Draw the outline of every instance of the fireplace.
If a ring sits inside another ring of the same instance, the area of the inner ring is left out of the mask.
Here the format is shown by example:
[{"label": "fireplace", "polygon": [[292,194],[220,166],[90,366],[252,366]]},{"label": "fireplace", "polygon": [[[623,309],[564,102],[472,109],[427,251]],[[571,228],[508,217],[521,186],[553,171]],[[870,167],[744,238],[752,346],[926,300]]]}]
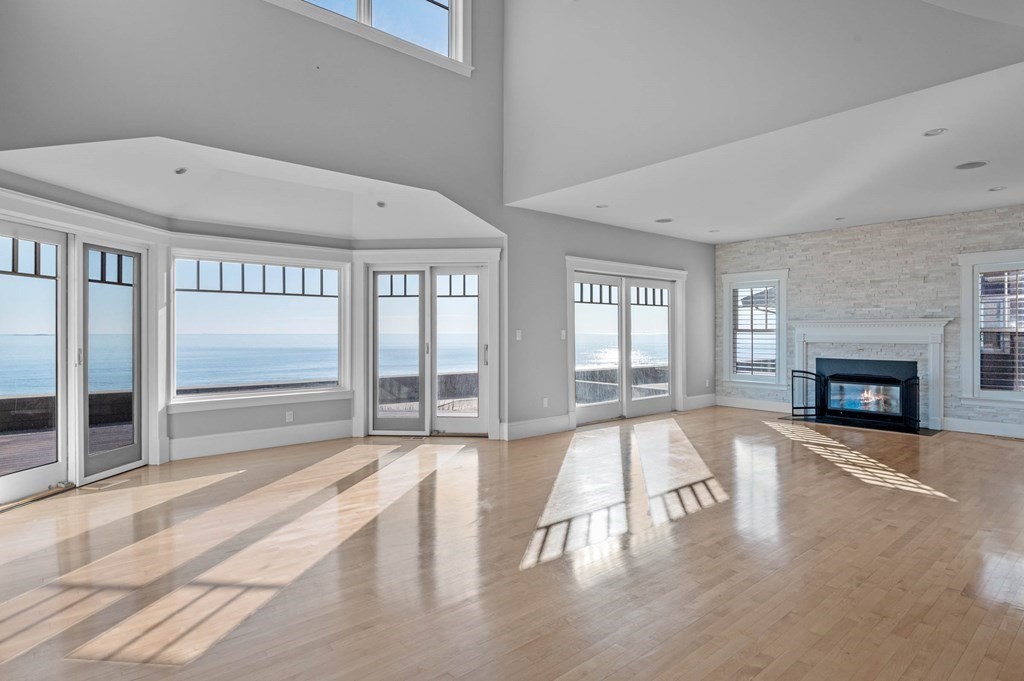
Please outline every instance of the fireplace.
[{"label": "fireplace", "polygon": [[796,370],[792,372],[793,383],[792,416],[830,423],[916,432],[920,429],[919,404],[919,381],[915,362],[876,360],[854,360],[818,358],[815,372]]}]

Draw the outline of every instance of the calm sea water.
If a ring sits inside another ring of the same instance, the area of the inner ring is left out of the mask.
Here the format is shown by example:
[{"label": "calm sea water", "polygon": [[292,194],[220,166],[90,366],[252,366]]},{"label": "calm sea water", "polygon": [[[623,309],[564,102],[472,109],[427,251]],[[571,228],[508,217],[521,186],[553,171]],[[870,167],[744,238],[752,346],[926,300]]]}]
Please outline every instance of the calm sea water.
[{"label": "calm sea water", "polygon": [[[577,334],[575,346],[576,364],[577,368],[595,368],[617,366],[619,362],[618,334]],[[634,367],[668,365],[669,342],[666,334],[638,335],[632,338],[632,353],[631,362]]]},{"label": "calm sea water", "polygon": [[[308,381],[329,381],[338,379],[336,337],[330,334],[267,334],[263,335],[180,335],[177,341],[177,383],[179,387],[190,387]],[[54,336],[0,335],[0,396],[48,394],[53,392],[56,381],[56,345]],[[125,334],[93,335],[90,348],[89,382],[92,391],[129,390],[132,386],[130,337]],[[418,368],[417,335],[383,334],[378,348],[382,376],[412,375]],[[469,334],[450,334],[439,337],[436,349],[439,373],[472,372],[479,365],[476,336]],[[608,366],[617,362],[617,340],[615,335],[579,334],[576,344],[577,367]],[[666,336],[638,336],[634,339],[633,362],[636,366],[667,364],[668,345]]]}]

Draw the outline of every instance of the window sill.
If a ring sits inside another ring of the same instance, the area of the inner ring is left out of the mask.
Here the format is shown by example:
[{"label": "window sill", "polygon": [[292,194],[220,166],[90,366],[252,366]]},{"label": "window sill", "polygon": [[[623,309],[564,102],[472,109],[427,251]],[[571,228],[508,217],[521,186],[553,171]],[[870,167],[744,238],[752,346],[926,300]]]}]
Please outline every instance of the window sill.
[{"label": "window sill", "polygon": [[1008,396],[1004,398],[992,397],[987,396],[981,397],[970,395],[960,396],[961,404],[981,406],[1009,406],[1024,407],[1024,394],[1020,393],[1016,393],[1013,397]]},{"label": "window sill", "polygon": [[317,21],[358,36],[407,55],[446,69],[467,77],[471,76],[473,69],[471,65],[438,53],[402,39],[353,19],[338,14],[301,0],[265,0],[265,1]]},{"label": "window sill", "polygon": [[763,381],[745,380],[732,378],[728,379],[724,379],[723,384],[746,387],[758,387],[767,389],[782,390],[788,389],[789,385],[786,383],[780,383]]},{"label": "window sill", "polygon": [[169,414],[189,413],[207,411],[315,402],[345,399],[353,399],[353,390],[335,389],[325,390],[271,393],[267,394],[243,394],[227,396],[220,395],[199,397],[179,398],[172,400],[168,405],[167,410]]}]

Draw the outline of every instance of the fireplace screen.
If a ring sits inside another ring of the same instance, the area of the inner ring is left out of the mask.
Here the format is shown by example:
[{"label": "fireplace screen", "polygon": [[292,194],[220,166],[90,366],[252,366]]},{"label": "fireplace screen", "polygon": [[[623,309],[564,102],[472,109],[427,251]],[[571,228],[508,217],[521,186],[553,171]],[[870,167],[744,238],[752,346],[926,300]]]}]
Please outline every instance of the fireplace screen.
[{"label": "fireplace screen", "polygon": [[901,414],[900,385],[881,385],[832,380],[829,384],[829,409],[838,410],[852,410],[875,414],[885,414],[897,416]]}]

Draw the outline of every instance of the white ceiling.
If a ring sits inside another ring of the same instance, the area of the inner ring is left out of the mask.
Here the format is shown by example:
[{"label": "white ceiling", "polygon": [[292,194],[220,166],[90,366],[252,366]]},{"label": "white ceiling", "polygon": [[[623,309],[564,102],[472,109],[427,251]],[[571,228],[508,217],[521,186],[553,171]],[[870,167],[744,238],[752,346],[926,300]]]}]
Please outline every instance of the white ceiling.
[{"label": "white ceiling", "polygon": [[993,21],[1020,26],[1024,26],[1024,4],[1019,0],[924,0],[924,1],[942,8],[972,16]]},{"label": "white ceiling", "polygon": [[[1024,67],[1021,63],[765,134],[515,202],[511,205],[707,242],[717,243],[920,217],[1024,203]],[[955,165],[976,160],[990,161],[989,167],[968,171],[955,170]],[[923,137],[924,130],[945,127],[950,132],[936,137]],[[658,218],[673,218],[670,224],[655,223]],[[995,186],[1008,186],[1005,191],[989,192]]]},{"label": "white ceiling", "polygon": [[[0,169],[171,219],[251,227],[356,240],[495,237],[503,233],[437,192],[328,171],[159,137],[142,138],[15,150],[0,152]],[[188,168],[184,174],[175,174],[176,168]]]},{"label": "white ceiling", "polygon": [[[1024,202],[1024,147],[1020,146],[1024,52],[1024,0],[732,0],[718,3],[689,0],[648,0],[640,6],[618,0],[588,0],[584,2],[521,2],[506,6],[505,200],[510,205],[643,230],[717,242],[933,215]],[[951,171],[956,164],[979,158],[993,164],[972,174]],[[920,132],[937,127],[951,128],[949,135],[925,140]],[[1006,184],[1008,191],[989,193],[988,187]],[[653,221],[662,217],[675,219],[667,226]]]}]

